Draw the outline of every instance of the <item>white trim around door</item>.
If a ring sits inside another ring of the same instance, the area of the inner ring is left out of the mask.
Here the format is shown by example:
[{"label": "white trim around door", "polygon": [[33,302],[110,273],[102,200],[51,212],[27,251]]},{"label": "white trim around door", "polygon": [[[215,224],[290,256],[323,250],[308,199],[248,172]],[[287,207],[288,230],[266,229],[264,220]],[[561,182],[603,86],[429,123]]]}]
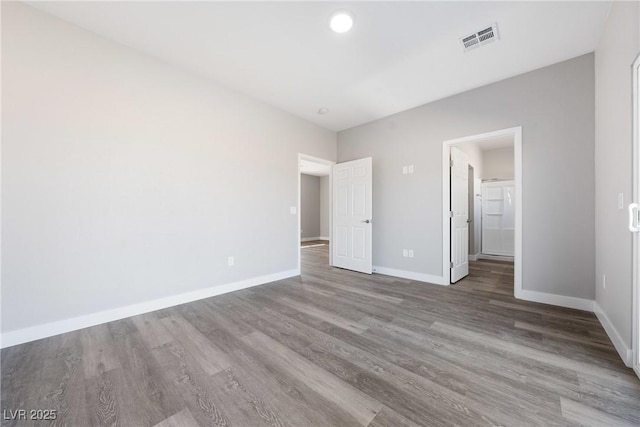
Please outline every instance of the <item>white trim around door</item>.
[{"label": "white trim around door", "polygon": [[443,141],[442,158],[442,254],[443,266],[442,273],[444,285],[450,284],[450,219],[449,215],[450,207],[450,179],[449,175],[450,155],[450,148],[458,144],[480,141],[507,136],[513,136],[514,144],[514,165],[516,193],[515,232],[514,273],[514,297],[522,299],[526,299],[522,291],[522,126],[474,135]]}]

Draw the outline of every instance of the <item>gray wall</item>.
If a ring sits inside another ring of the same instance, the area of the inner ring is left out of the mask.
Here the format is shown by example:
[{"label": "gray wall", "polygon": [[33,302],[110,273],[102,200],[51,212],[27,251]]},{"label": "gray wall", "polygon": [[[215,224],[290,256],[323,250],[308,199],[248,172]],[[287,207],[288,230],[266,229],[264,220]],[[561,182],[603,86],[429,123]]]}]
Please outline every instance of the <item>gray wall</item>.
[{"label": "gray wall", "polygon": [[[627,212],[617,208],[618,193],[624,193],[625,204],[630,202],[632,183],[632,104],[631,65],[640,50],[639,35],[638,2],[614,2],[603,34],[595,54],[596,120],[595,144],[596,198],[595,209],[596,219],[596,300],[624,341],[627,347],[631,349],[632,299],[632,261],[631,252],[632,238],[626,227]],[[606,290],[602,285],[602,274],[607,276]]]},{"label": "gray wall", "polygon": [[[2,332],[14,330],[270,274],[295,271],[298,258],[298,218],[289,211],[298,201],[298,152],[331,160],[336,159],[336,135],[331,132],[179,69],[16,2],[2,2]],[[226,266],[227,256],[235,256],[235,267]]]},{"label": "gray wall", "polygon": [[300,213],[301,217],[301,227],[302,231],[301,236],[303,238],[320,237],[321,229],[320,181],[320,177],[305,174],[301,174],[301,209]]},{"label": "gray wall", "polygon": [[515,179],[514,166],[514,147],[506,147],[502,148],[483,151],[483,172],[482,179]]},{"label": "gray wall", "polygon": [[[338,133],[338,161],[346,161],[369,156],[373,157],[373,265],[442,276],[442,141],[517,126],[523,126],[523,289],[589,299],[594,299],[594,77],[593,54],[589,54],[438,101]],[[401,175],[401,166],[414,163],[414,175]],[[402,248],[414,248],[415,258],[402,258]]]},{"label": "gray wall", "polygon": [[330,239],[330,196],[331,198],[330,189],[330,176],[324,176],[320,178],[320,195],[321,199],[320,203],[321,217],[321,232],[320,236],[325,238]]}]

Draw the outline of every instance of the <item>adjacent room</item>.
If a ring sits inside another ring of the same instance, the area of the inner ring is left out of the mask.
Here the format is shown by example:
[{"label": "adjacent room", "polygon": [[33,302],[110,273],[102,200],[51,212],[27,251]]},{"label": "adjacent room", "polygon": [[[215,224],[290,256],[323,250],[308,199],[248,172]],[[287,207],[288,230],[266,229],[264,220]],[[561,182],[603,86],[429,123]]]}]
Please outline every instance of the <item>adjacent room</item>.
[{"label": "adjacent room", "polygon": [[640,2],[613,1],[531,2],[365,1],[355,2],[1,1],[0,405],[2,426],[360,426],[539,425],[638,426],[640,420]]},{"label": "adjacent room", "polygon": [[300,221],[301,225],[300,232],[301,249],[322,246],[328,246],[330,241],[330,182],[331,166],[333,162],[301,156],[300,163]]}]

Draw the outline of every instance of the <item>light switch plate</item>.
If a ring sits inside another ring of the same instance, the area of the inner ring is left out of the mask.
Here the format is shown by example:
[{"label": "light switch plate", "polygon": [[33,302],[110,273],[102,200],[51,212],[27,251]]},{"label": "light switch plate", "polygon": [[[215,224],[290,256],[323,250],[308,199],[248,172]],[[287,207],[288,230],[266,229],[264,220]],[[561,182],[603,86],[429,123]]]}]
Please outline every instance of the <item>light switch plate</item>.
[{"label": "light switch plate", "polygon": [[293,206],[291,206],[290,209],[290,213],[291,215],[295,215],[297,212],[297,207]]},{"label": "light switch plate", "polygon": [[619,193],[618,196],[618,206],[617,206],[619,210],[625,209],[624,208],[624,193]]}]

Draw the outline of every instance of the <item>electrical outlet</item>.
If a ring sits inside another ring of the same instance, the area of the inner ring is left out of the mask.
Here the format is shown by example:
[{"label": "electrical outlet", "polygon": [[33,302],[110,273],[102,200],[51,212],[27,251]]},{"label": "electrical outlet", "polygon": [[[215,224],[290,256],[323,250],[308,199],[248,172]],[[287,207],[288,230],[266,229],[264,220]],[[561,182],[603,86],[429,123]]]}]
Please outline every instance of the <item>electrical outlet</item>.
[{"label": "electrical outlet", "polygon": [[408,256],[409,258],[413,258],[414,256],[414,251],[411,249],[409,249],[408,252]]},{"label": "electrical outlet", "polygon": [[403,249],[403,257],[408,257],[408,251],[407,249]]},{"label": "electrical outlet", "polygon": [[603,289],[606,289],[606,276],[604,273],[602,276],[602,285]]},{"label": "electrical outlet", "polygon": [[227,260],[228,266],[233,266],[234,264],[234,258],[233,256],[229,256]]}]

